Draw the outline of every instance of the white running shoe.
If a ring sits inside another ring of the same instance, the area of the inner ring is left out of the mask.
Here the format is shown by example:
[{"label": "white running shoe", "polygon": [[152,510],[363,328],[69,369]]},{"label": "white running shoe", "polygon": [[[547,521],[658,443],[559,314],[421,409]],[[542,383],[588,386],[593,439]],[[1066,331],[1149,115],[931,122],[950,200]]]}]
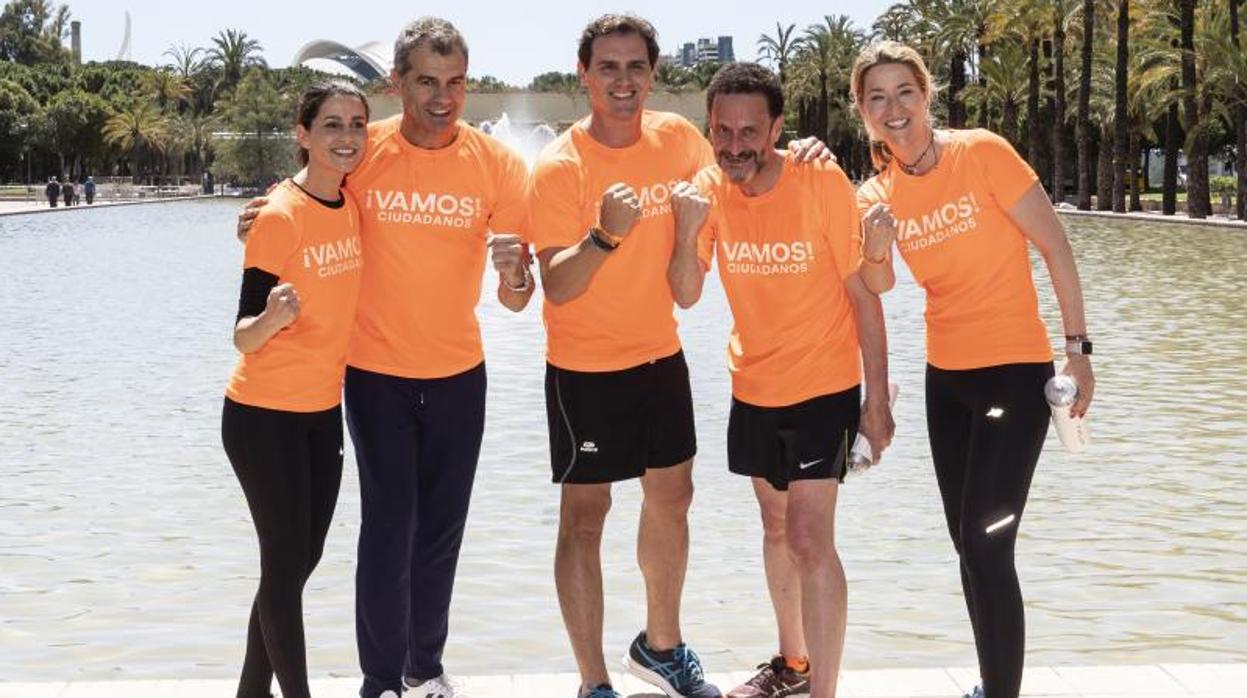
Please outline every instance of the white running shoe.
[{"label": "white running shoe", "polygon": [[444,673],[441,676],[418,683],[411,679],[404,677],[404,684],[408,691],[408,698],[469,698],[463,691],[458,682]]}]

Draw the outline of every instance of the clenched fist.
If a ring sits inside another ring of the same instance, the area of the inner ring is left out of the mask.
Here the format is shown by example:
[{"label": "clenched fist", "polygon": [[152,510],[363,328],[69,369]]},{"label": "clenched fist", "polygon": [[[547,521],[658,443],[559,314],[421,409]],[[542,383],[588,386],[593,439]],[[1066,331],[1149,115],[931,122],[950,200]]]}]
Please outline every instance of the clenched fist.
[{"label": "clenched fist", "polygon": [[877,263],[883,261],[890,251],[897,235],[897,225],[892,213],[890,205],[882,203],[875,203],[862,217],[863,238],[862,253],[865,260]]},{"label": "clenched fist", "polygon": [[613,237],[624,238],[631,230],[640,216],[641,210],[640,203],[634,190],[627,184],[620,182],[609,186],[602,197],[599,216],[599,227]]},{"label": "clenched fist", "polygon": [[486,244],[490,251],[492,264],[504,282],[511,288],[518,288],[526,284],[526,266],[528,262],[528,256],[526,247],[519,235],[511,234],[491,234],[487,237]]},{"label": "clenched fist", "polygon": [[701,196],[697,186],[685,181],[679,181],[672,190],[671,199],[677,235],[681,237],[696,237],[708,216],[710,208],[710,201],[705,197]]},{"label": "clenched fist", "polygon": [[287,327],[296,320],[300,312],[300,300],[297,292],[291,283],[282,283],[271,289],[268,296],[264,313],[276,327],[281,328]]}]

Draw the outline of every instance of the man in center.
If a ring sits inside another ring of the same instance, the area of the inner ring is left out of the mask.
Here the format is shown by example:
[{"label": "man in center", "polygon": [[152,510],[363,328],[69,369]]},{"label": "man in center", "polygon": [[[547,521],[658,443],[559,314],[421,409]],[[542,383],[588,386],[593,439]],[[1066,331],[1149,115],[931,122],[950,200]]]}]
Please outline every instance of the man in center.
[{"label": "man in center", "polygon": [[[668,272],[675,301],[686,308],[698,301],[710,262],[717,257],[717,267],[734,318],[728,353],[733,395],[728,428],[728,464],[731,472],[749,476],[762,514],[764,568],[778,627],[779,651],[752,679],[729,692],[729,698],[776,698],[807,693],[814,698],[834,698],[846,627],[847,583],[833,540],[838,487],[846,473],[850,449],[860,429],[877,455],[891,443],[893,424],[888,402],[886,343],[881,303],[859,278],[860,230],[854,188],[833,162],[796,168],[776,145],[784,127],[783,91],[775,74],[759,65],[739,62],[720,69],[707,90],[710,136],[718,164],[701,172],[692,184],[681,182],[674,187],[675,244]],[[864,407],[860,399],[863,371],[866,385]]]},{"label": "man in center", "polygon": [[625,661],[631,671],[672,696],[720,697],[718,689],[705,682],[697,656],[684,644],[678,618],[689,548],[687,515],[693,492],[691,470],[696,444],[688,371],[678,338],[666,268],[673,242],[670,188],[712,162],[713,152],[697,128],[680,116],[643,109],[654,79],[659,47],[649,22],[633,16],[607,15],[588,24],[579,43],[578,69],[592,112],[547,146],[533,167],[529,228],[541,267],[548,341],[546,399],[554,483],[561,485],[561,508],[554,572],[560,605],[582,681],[580,696],[616,698],[603,657],[603,597],[600,545],[613,482],[639,477],[644,495],[637,544],[638,561],[645,580],[648,610],[646,627],[634,638]]}]

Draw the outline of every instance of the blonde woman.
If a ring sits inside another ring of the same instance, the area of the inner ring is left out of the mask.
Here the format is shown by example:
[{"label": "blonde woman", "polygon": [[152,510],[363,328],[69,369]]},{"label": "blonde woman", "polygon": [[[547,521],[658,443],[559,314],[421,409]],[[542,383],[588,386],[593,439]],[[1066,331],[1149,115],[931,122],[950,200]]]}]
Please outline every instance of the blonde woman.
[{"label": "blonde woman", "polygon": [[881,294],[894,286],[893,249],[897,250],[926,294],[927,345],[926,410],[932,456],[949,532],[960,561],[960,573],[978,655],[982,685],[971,696],[1015,698],[1020,690],[1025,640],[1023,602],[1014,563],[1014,547],[1030,484],[1046,436],[1049,413],[1042,386],[1055,373],[1048,332],[1040,316],[1028,255],[1028,243],[1039,250],[1049,270],[1064,325],[1065,372],[1076,380],[1080,391],[1070,413],[1084,415],[1092,399],[1094,384],[1082,292],[1076,265],[1065,232],[1033,170],[1004,139],[986,130],[936,130],[929,113],[934,93],[930,73],[916,50],[886,41],[864,50],[853,64],[851,94],[872,141],[872,157],[879,173],[860,188],[857,201],[864,214],[861,276],[871,290]]}]

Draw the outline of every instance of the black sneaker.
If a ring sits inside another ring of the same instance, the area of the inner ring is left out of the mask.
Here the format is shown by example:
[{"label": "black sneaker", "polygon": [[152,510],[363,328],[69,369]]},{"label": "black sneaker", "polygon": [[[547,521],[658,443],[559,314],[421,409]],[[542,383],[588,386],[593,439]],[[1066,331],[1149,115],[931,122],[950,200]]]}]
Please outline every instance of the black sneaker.
[{"label": "black sneaker", "polygon": [[962,698],[985,698],[984,692],[981,686],[977,685],[968,693]]},{"label": "black sneaker", "polygon": [[782,656],[776,656],[768,663],[758,665],[758,673],[743,684],[733,689],[727,694],[727,698],[783,698],[799,695],[808,695],[810,688],[808,672],[800,673],[788,666]]},{"label": "black sneaker", "polygon": [[659,652],[649,647],[646,641],[646,633],[642,630],[631,644],[628,653],[624,658],[624,664],[631,673],[646,682],[659,688],[670,698],[723,698],[717,687],[704,681],[704,674],[697,655],[683,643],[671,650]]},{"label": "black sneaker", "polygon": [[610,684],[601,684],[589,690],[589,692],[582,695],[578,692],[578,698],[622,698],[621,694],[614,690]]}]

